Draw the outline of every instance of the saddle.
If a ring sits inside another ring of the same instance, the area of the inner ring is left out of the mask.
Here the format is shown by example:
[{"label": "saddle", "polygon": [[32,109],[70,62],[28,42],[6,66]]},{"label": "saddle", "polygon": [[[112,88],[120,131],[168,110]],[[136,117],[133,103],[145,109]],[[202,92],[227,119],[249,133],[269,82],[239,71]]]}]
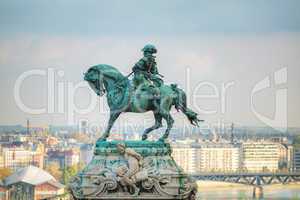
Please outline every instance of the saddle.
[{"label": "saddle", "polygon": [[137,96],[136,97],[138,98],[142,96],[146,96],[150,99],[155,99],[153,100],[160,99],[160,89],[156,86],[153,84],[142,84],[138,87],[133,87],[132,90],[132,94]]}]

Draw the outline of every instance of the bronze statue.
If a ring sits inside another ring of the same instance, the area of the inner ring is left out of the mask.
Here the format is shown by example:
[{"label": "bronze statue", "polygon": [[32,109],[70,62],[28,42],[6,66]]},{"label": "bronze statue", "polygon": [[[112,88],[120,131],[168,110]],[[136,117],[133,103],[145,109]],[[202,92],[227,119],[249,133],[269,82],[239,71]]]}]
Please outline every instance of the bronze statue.
[{"label": "bronze statue", "polygon": [[157,53],[157,50],[155,46],[150,44],[148,44],[142,49],[144,56],[144,57],[137,62],[132,69],[134,73],[133,84],[134,82],[135,87],[137,87],[140,85],[150,81],[157,87],[159,87],[163,84],[163,80],[159,77],[157,76],[163,76],[158,73],[157,65],[155,60],[155,56],[153,54]]},{"label": "bronze statue", "polygon": [[103,64],[97,65],[90,68],[85,75],[84,79],[88,82],[97,95],[103,96],[107,91],[107,99],[110,110],[110,115],[108,125],[103,135],[99,139],[99,141],[103,141],[107,138],[114,123],[121,113],[126,112],[130,112],[141,113],[149,111],[153,112],[155,120],[155,124],[144,131],[142,139],[146,140],[150,132],[161,127],[163,118],[167,123],[167,128],[164,134],[160,139],[161,140],[167,139],[174,122],[170,112],[173,105],[176,109],[182,111],[193,125],[198,125],[199,120],[196,113],[187,107],[186,102],[186,94],[182,89],[178,88],[176,84],[166,85],[163,82],[159,77],[154,55],[157,51],[153,45],[147,45],[143,48],[144,56],[133,68],[134,76],[133,80],[134,84],[132,84],[128,77],[123,75],[115,68],[109,65]]},{"label": "bronze statue", "polygon": [[[164,84],[158,72],[154,55],[158,50],[152,45],[147,45],[143,48],[144,56],[133,68],[134,77],[132,81],[127,78],[130,76],[124,76],[115,68],[109,65],[102,64],[91,67],[85,74],[84,78],[99,97],[106,94],[108,105],[110,109],[110,116],[108,125],[104,133],[98,140],[95,145],[93,158],[89,164],[70,181],[69,185],[74,199],[79,200],[93,199],[98,200],[118,200],[122,199],[141,200],[159,199],[172,200],[196,200],[197,183],[188,175],[181,168],[175,161],[171,155],[172,151],[171,145],[165,140],[168,136],[174,121],[169,113],[172,106],[181,111],[185,114],[192,124],[196,125],[200,121],[197,117],[197,113],[186,107],[186,96],[184,91],[180,89],[174,84],[168,85]],[[147,111],[152,111],[155,119],[155,124],[151,127],[145,130],[142,137],[143,141],[132,141],[126,140],[121,143],[118,141],[105,141],[115,121],[122,112],[131,112],[142,113]],[[167,123],[167,128],[163,136],[157,141],[146,141],[148,133],[162,126],[163,118]]]}]

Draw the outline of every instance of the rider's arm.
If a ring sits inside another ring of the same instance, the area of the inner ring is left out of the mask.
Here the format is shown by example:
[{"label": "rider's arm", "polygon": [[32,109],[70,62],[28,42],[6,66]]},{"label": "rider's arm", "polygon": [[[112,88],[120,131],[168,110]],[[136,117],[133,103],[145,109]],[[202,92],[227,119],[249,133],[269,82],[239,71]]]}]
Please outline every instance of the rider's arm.
[{"label": "rider's arm", "polygon": [[158,69],[155,63],[153,67],[152,65],[151,72],[153,74],[158,74]]},{"label": "rider's arm", "polygon": [[143,66],[145,61],[142,59],[140,59],[134,66],[132,69],[133,72],[135,72],[143,70]]}]

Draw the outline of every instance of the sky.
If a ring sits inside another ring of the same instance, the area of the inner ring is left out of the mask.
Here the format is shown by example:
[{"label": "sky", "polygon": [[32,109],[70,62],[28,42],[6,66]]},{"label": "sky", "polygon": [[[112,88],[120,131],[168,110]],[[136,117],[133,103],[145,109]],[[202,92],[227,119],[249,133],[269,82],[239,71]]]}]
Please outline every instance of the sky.
[{"label": "sky", "polygon": [[[27,118],[36,126],[50,124],[66,125],[76,124],[83,119],[102,126],[107,122],[108,110],[105,97],[99,99],[83,82],[83,73],[92,65],[103,63],[115,66],[124,74],[130,73],[132,67],[141,57],[141,48],[148,43],[154,44],[158,49],[157,60],[159,72],[164,75],[165,83],[176,83],[188,93],[189,105],[208,123],[216,124],[220,122],[229,123],[233,122],[242,126],[300,126],[300,81],[299,77],[300,71],[300,1],[294,0],[250,0],[211,0],[207,1],[195,0],[185,1],[181,0],[149,1],[132,0],[122,1],[113,0],[109,1],[95,0],[80,1],[74,0],[28,1],[0,0],[0,60],[1,108],[0,124],[25,124]],[[23,104],[32,108],[46,108],[46,113],[34,114],[25,111],[16,99],[16,84],[23,74],[37,69],[46,74],[31,76],[22,81],[19,92]],[[151,113],[141,114],[125,113],[118,120],[118,125],[134,124],[151,125],[153,118]],[[269,79],[269,86],[253,94],[257,84],[264,79]],[[54,76],[54,93],[49,92],[47,79],[53,70]],[[181,114],[174,112],[175,123],[179,125],[187,122]],[[78,83],[84,86],[72,94],[68,91]],[[95,106],[87,112],[80,112],[95,101]],[[286,71],[286,82],[278,82],[278,76],[284,76]],[[62,95],[58,94],[60,85],[64,88]],[[77,110],[69,106],[74,104]],[[286,101],[283,95],[287,92]],[[58,102],[63,98],[62,104]],[[286,107],[286,118],[284,111]]]}]

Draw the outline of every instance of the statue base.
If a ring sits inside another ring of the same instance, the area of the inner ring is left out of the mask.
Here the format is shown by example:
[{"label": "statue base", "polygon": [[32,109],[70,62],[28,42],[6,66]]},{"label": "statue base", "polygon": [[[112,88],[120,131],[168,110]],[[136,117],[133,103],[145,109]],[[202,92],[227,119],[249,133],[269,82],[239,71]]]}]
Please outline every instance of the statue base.
[{"label": "statue base", "polygon": [[190,178],[175,162],[171,155],[171,148],[169,144],[161,141],[154,142],[148,141],[102,141],[96,143],[93,159],[86,167],[71,180],[70,187],[73,198],[79,200],[92,199],[123,200],[128,199],[132,200],[159,199],[170,200],[168,199],[194,200],[196,193],[196,186],[195,181]]}]

